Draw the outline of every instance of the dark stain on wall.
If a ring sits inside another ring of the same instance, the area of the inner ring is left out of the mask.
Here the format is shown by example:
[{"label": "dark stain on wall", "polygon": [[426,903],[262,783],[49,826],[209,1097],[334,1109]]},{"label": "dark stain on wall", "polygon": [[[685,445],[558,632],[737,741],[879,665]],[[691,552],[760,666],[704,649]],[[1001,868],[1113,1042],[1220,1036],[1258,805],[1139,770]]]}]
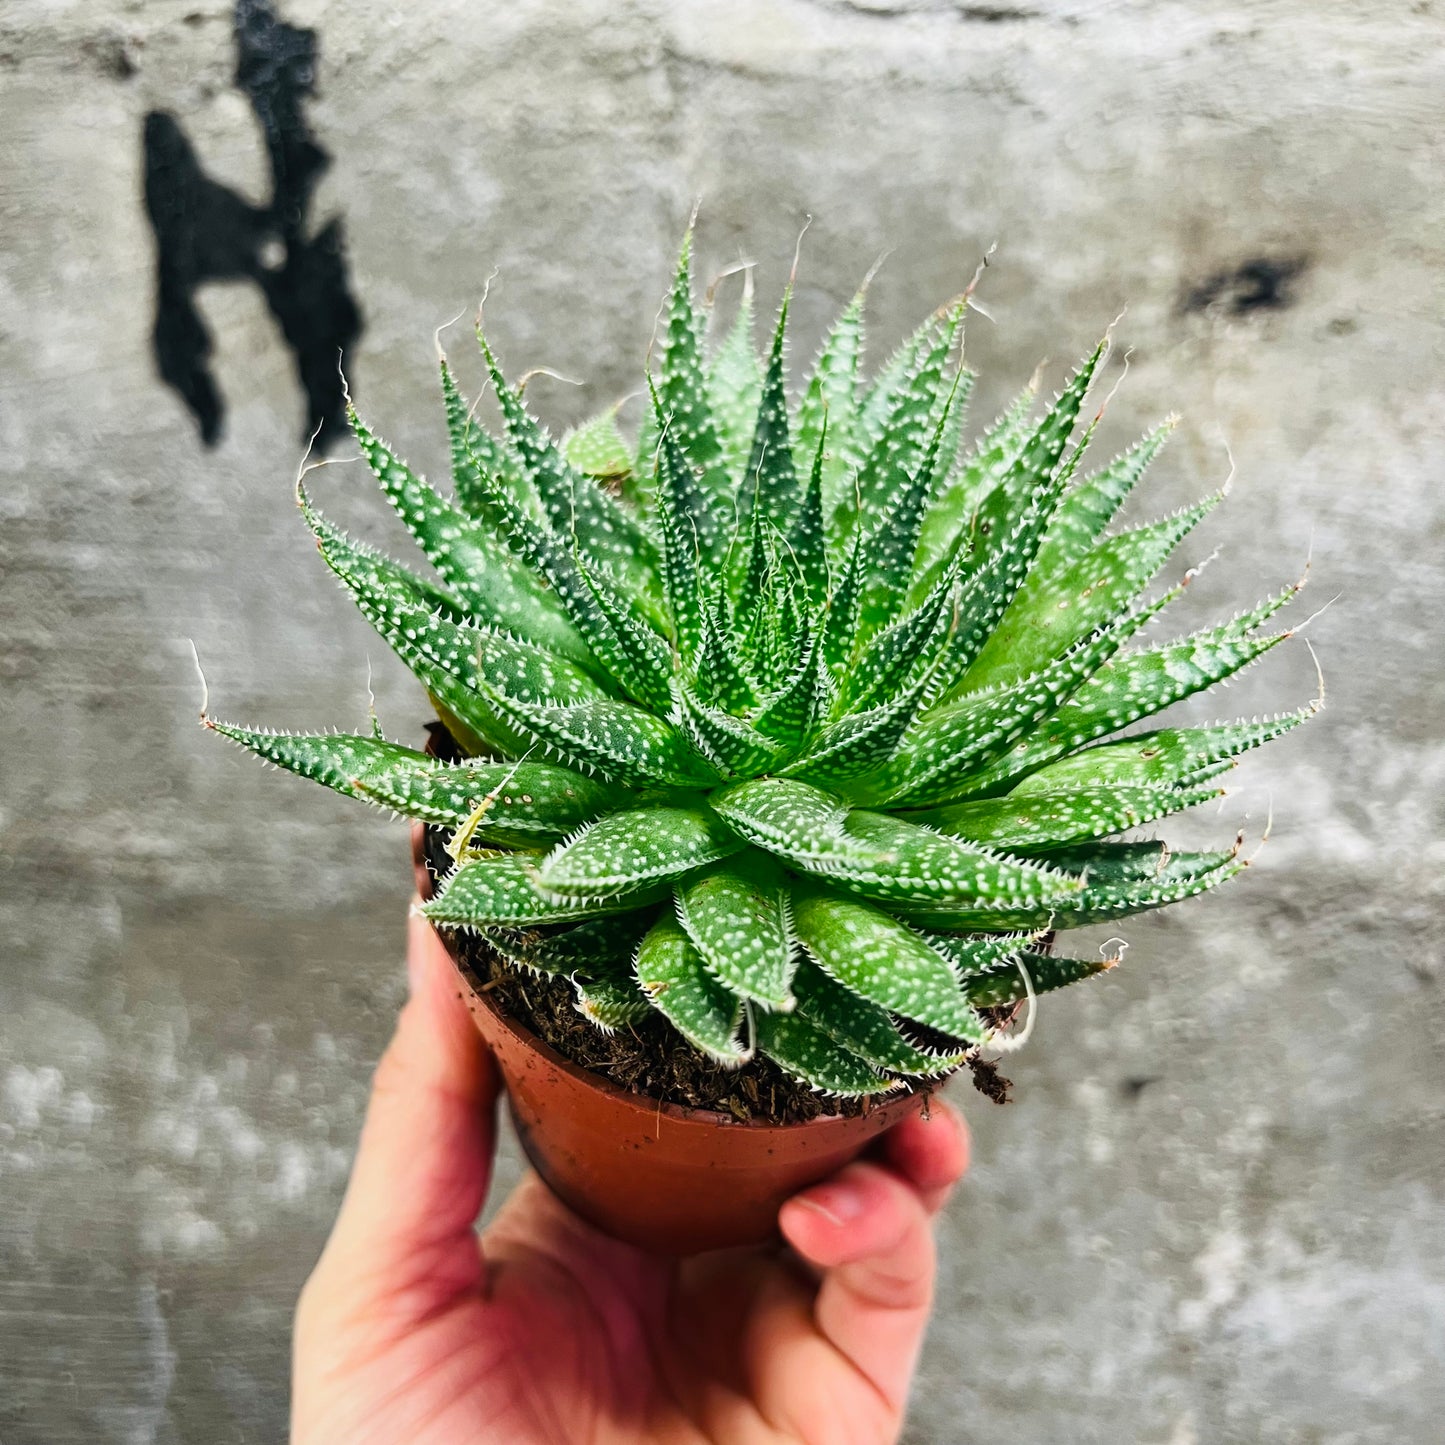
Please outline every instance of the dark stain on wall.
[{"label": "dark stain on wall", "polygon": [[1257,311],[1286,309],[1295,302],[1294,283],[1308,266],[1308,259],[1302,255],[1282,258],[1258,257],[1247,260],[1232,269],[1218,271],[1185,292],[1180,309],[1185,312],[1203,312],[1218,308],[1233,316],[1245,316]]},{"label": "dark stain on wall", "polygon": [[269,0],[238,0],[234,8],[235,85],[247,95],[264,135],[273,186],[269,204],[257,207],[208,176],[176,117],[159,110],[146,115],[143,138],[146,207],[157,241],[157,309],[152,341],[161,378],[178,392],[196,418],[204,444],[214,446],[221,436],[225,404],[209,367],[214,342],[194,303],[199,286],[208,282],[243,281],[258,286],[290,349],[307,404],[306,437],[317,431],[323,448],[347,430],[341,373],[364,324],[350,289],[341,221],[333,217],[314,235],[307,235],[313,191],[331,159],[310,132],[303,108],[314,92],[318,49],[316,32],[280,21]]},{"label": "dark stain on wall", "polygon": [[958,7],[958,15],[964,20],[992,24],[1001,24],[1026,21],[1041,18],[1041,13],[1035,9],[1013,6],[978,4],[965,4]]}]

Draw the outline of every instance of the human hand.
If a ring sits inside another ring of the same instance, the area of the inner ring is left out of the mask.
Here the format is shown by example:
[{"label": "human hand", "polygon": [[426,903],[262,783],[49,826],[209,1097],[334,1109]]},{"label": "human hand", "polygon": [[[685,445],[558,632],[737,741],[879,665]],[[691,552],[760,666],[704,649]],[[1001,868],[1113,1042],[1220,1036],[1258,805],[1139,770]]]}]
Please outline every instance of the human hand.
[{"label": "human hand", "polygon": [[413,916],[408,939],[412,993],[377,1073],[353,1172],[337,1223],[298,1304],[293,1355],[292,1445],[711,1445],[875,1445],[896,1440],[931,1303],[935,1253],[930,1221],[967,1165],[967,1138],[961,1118],[941,1100],[883,1135],[870,1155],[784,1204],[779,1225],[787,1243],[676,1260],[656,1257],[602,1235],[561,1204],[533,1173],[526,1177],[480,1240],[474,1227],[489,1188],[496,1136],[497,1070],[462,1002],[446,950],[423,919]]}]

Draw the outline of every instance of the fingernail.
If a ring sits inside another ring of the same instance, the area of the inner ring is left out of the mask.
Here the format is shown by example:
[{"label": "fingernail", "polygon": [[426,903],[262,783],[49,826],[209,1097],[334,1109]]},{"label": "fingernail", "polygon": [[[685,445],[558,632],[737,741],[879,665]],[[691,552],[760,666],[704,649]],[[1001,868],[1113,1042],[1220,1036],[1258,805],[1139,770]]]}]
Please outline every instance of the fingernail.
[{"label": "fingernail", "polygon": [[422,985],[426,974],[426,962],[432,935],[431,925],[419,911],[421,904],[420,899],[414,897],[409,911],[406,941],[406,961],[409,992],[414,997]]},{"label": "fingernail", "polygon": [[832,1184],[808,1192],[797,1199],[798,1204],[822,1215],[836,1227],[843,1227],[860,1217],[864,1211],[864,1202],[859,1191],[846,1185]]},{"label": "fingernail", "polygon": [[420,989],[425,973],[425,951],[416,947],[408,950],[407,963],[407,971],[409,990],[409,994],[414,997]]}]

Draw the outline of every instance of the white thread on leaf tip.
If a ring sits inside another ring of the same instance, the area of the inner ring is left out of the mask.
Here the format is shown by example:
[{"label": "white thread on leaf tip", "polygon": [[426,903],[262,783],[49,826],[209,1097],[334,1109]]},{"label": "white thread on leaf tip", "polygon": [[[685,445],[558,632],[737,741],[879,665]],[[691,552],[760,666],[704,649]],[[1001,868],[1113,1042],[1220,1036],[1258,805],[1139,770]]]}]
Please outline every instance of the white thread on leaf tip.
[{"label": "white thread on leaf tip", "polygon": [[798,235],[795,245],[795,252],[789,276],[788,287],[790,292],[795,282],[798,268],[800,263],[801,249],[803,239],[811,225],[813,218],[811,214],[806,214],[803,226]]},{"label": "white thread on leaf tip", "polygon": [[443,364],[447,359],[441,344],[440,337],[443,332],[456,324],[465,316],[467,308],[465,307],[447,322],[440,325],[434,331],[434,341],[438,362]]},{"label": "white thread on leaf tip", "polygon": [[198,650],[193,639],[188,637],[187,642],[191,650],[194,666],[202,688],[202,698],[200,712],[200,717],[203,724],[210,726],[209,711],[209,691],[207,682],[199,660]]},{"label": "white thread on leaf tip", "polygon": [[1038,998],[1030,973],[1021,953],[1015,962],[1024,984],[1028,1008],[1025,1025],[1018,1034],[1007,1036],[995,1033],[988,1037],[987,1046],[1002,1054],[1017,1052],[1027,1044],[1032,1034],[1037,1016]]},{"label": "white thread on leaf tip", "polygon": [[[1342,592],[1329,599],[1301,622],[1289,630],[1286,635],[1291,636],[1299,635],[1303,630],[1331,607],[1343,596]],[[1316,663],[1318,668],[1318,661],[1316,657]]]}]

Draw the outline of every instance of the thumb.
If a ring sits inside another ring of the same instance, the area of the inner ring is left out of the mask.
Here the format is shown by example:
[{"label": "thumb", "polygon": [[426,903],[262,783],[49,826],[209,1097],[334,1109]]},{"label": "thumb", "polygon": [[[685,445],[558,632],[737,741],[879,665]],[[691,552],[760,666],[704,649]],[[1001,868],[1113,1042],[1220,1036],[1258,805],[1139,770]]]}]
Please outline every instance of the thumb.
[{"label": "thumb", "polygon": [[429,1288],[465,1289],[481,1283],[482,1261],[474,1230],[489,1188],[496,1138],[495,1106],[500,1090],[499,1073],[461,998],[461,985],[447,952],[429,923],[416,912],[409,918],[408,959],[411,994],[378,1067],[348,1189],[321,1267],[353,1263],[368,1282],[388,1294],[425,1282]]}]

